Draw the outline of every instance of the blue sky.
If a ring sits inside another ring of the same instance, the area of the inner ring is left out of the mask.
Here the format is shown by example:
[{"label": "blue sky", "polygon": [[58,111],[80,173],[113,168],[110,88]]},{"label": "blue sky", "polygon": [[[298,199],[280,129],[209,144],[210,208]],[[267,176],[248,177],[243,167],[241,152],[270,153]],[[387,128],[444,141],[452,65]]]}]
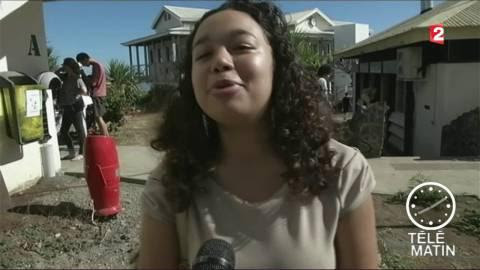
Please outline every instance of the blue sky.
[{"label": "blue sky", "polygon": [[[56,54],[61,58],[74,56],[81,51],[85,51],[95,58],[105,63],[110,59],[119,59],[128,63],[128,48],[121,45],[120,43],[154,33],[151,24],[164,5],[171,5],[206,8],[213,8],[223,3],[219,1],[141,1],[137,0],[123,1],[76,1],[66,0],[48,2],[44,3],[44,12],[47,41],[49,46],[53,46]],[[420,1],[364,1],[356,0],[352,1],[275,1],[285,13],[317,8],[333,20],[349,21],[369,24],[375,33],[382,31],[402,21],[418,14],[420,10]]]}]

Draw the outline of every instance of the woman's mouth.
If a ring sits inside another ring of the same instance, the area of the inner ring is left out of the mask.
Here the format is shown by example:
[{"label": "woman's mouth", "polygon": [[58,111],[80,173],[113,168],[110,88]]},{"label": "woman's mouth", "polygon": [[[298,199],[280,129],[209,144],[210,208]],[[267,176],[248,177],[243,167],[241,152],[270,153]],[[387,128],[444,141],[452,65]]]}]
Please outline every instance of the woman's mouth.
[{"label": "woman's mouth", "polygon": [[213,86],[211,93],[213,95],[220,98],[227,98],[232,97],[240,90],[241,86],[237,83],[232,81],[226,80],[220,80],[222,81],[217,81]]}]

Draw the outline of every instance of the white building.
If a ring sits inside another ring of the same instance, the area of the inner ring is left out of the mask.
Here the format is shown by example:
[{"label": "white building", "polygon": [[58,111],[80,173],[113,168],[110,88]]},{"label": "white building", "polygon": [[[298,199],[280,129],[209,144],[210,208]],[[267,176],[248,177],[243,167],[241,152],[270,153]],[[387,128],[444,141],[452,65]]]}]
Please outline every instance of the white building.
[{"label": "white building", "polygon": [[346,49],[368,38],[370,31],[368,24],[361,24],[357,23],[345,22],[336,21],[334,27],[333,27],[335,35],[334,46],[334,50],[337,51],[341,50]]},{"label": "white building", "polygon": [[[376,89],[376,94],[372,97],[376,101],[385,102],[390,108],[387,117],[385,137],[385,148],[395,154],[420,156],[427,158],[437,158],[443,155],[480,155],[480,136],[476,134],[479,123],[474,117],[467,121],[454,121],[460,117],[476,114],[474,110],[480,106],[480,1],[445,1],[432,8],[431,1],[423,1],[420,14],[370,38],[336,54],[337,58],[358,59],[359,63],[354,76],[354,98],[357,102],[365,89]],[[429,27],[434,24],[443,24],[445,45],[429,42]],[[453,134],[447,131],[453,124],[458,125]],[[452,152],[452,141],[458,151]],[[469,126],[462,126],[460,122],[466,122]]]},{"label": "white building", "polygon": [[[48,61],[42,1],[18,1],[0,0],[0,72],[15,71],[24,73],[36,79],[43,72],[48,71]],[[60,171],[60,162],[56,132],[50,133],[53,138],[42,142],[36,141],[21,145],[7,134],[7,113],[0,105],[0,191],[7,189],[10,194],[34,185],[44,174],[44,151],[47,144],[55,155],[52,165],[56,171]],[[50,117],[48,117],[50,127],[53,114],[53,103],[51,99],[51,91],[49,97],[42,106]],[[3,92],[0,92],[0,100],[3,100]],[[0,85],[4,90],[6,85]]]},{"label": "white building", "polygon": [[[182,53],[185,47],[186,38],[193,29],[194,24],[209,10],[205,9],[171,6],[164,6],[155,18],[151,26],[155,33],[151,35],[122,43],[122,45],[129,47],[130,64],[133,69],[153,83],[160,84],[172,84],[177,82],[178,78],[176,70],[179,60],[183,57]],[[332,54],[336,47],[342,48],[349,47],[362,40],[368,38],[368,25],[333,20],[316,8],[315,9],[286,14],[286,19],[290,31],[301,32],[310,39],[311,43],[321,55]],[[132,47],[135,47],[135,54],[132,54]],[[136,64],[133,62],[134,55]]]}]

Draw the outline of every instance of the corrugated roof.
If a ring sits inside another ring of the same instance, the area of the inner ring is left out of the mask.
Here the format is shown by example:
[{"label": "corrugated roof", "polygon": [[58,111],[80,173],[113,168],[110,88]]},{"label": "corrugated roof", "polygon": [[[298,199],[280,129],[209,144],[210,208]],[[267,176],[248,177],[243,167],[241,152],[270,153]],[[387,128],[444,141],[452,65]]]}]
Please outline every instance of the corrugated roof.
[{"label": "corrugated roof", "polygon": [[[163,12],[166,10],[175,16],[181,21],[187,22],[194,22],[200,19],[210,9],[192,8],[187,7],[171,6],[165,5],[162,9],[157,15],[152,24],[152,29],[155,29],[158,22]],[[321,16],[329,23],[333,26],[337,25],[352,24],[354,22],[338,21],[333,21],[327,16],[317,8],[313,9],[297,12],[285,14],[285,18],[289,25],[293,24],[297,24],[308,18],[314,14],[318,14]],[[158,33],[132,40],[122,43],[122,45],[128,46],[132,45],[136,45],[157,39],[169,33],[170,32],[164,32],[162,33]],[[332,34],[333,32],[329,31],[315,30],[315,33],[311,32],[311,33],[316,34]],[[189,31],[187,28],[183,29],[180,26],[175,29],[182,32]]]},{"label": "corrugated roof", "polygon": [[195,21],[200,19],[205,13],[209,11],[209,9],[195,8],[182,7],[174,6],[167,6],[167,5],[163,7],[169,10],[180,18],[181,21]]},{"label": "corrugated roof", "polygon": [[158,22],[161,16],[165,10],[167,10],[181,21],[185,21],[192,22],[199,20],[205,13],[209,11],[209,9],[184,7],[174,6],[165,5],[155,18],[152,24],[152,29],[155,29]]},{"label": "corrugated roof", "polygon": [[334,24],[332,20],[317,8],[309,10],[285,14],[285,18],[286,20],[289,25],[293,24],[297,24],[314,14],[317,13],[325,19],[329,24],[333,26]]},{"label": "corrugated roof", "polygon": [[444,22],[444,27],[451,27],[474,26],[479,26],[480,24],[480,2],[475,0],[474,4],[464,9],[458,13],[454,16],[451,17]]},{"label": "corrugated roof", "polygon": [[476,1],[445,1],[426,12],[418,15],[396,25],[365,40],[356,44],[352,47],[335,54],[339,57],[350,57],[376,51],[410,44],[422,41],[429,41],[428,27],[433,24],[444,24],[445,28],[451,28],[445,30],[445,39],[452,33],[452,28],[461,27],[480,26],[480,2]]},{"label": "corrugated roof", "polygon": [[122,43],[121,44],[121,45],[128,46],[140,45],[144,44],[149,43],[162,37],[169,35],[186,35],[190,34],[190,29],[187,27],[174,27],[176,28],[171,28],[166,31],[159,33],[157,33],[143,37],[132,40]]},{"label": "corrugated roof", "polygon": [[286,14],[285,18],[289,25],[296,22],[302,18],[307,16],[313,12],[313,10],[307,10],[303,11]]}]

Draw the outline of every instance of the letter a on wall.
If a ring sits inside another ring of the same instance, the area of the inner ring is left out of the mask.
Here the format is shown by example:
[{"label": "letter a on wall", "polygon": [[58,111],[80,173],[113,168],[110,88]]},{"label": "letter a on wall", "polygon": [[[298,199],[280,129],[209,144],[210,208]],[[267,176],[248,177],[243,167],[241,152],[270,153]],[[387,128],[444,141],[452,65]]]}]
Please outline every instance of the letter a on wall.
[{"label": "letter a on wall", "polygon": [[32,34],[30,38],[30,42],[29,51],[28,55],[32,55],[32,54],[36,56],[40,56],[40,52],[37,40],[35,35]]}]

